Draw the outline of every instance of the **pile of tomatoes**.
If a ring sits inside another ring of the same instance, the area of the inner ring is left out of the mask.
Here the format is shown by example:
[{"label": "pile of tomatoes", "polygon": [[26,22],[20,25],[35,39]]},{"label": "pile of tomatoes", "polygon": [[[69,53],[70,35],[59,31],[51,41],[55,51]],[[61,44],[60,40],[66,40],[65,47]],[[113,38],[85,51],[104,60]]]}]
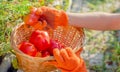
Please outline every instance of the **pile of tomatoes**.
[{"label": "pile of tomatoes", "polygon": [[61,49],[65,47],[64,45],[60,43],[56,40],[53,40],[53,39],[49,37],[48,33],[45,31],[36,30],[34,31],[33,32],[30,37],[29,40],[30,41],[25,41],[20,43],[19,47],[19,51],[20,50],[24,53],[31,56],[36,57],[40,57],[53,56],[53,49],[56,48]]}]

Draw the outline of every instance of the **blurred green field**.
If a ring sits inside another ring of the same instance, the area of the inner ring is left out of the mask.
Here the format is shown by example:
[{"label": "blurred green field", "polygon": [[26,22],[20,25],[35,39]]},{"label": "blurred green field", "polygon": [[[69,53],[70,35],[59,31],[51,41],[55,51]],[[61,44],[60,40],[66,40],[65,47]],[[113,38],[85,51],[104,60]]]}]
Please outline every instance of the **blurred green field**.
[{"label": "blurred green field", "polygon": [[[58,9],[62,9],[66,11],[68,8],[69,4],[69,0],[60,0],[60,1],[64,1],[63,3],[55,4],[54,4],[56,0],[41,0],[41,2],[40,2],[37,0],[0,0],[0,56],[1,56],[7,53],[14,53],[10,45],[10,35],[13,28],[13,27],[22,22],[22,20],[23,16],[29,12],[29,7],[32,6],[38,7],[43,6],[52,6]],[[113,72],[120,72],[120,41],[119,43],[117,33],[119,31],[97,31],[86,29],[85,30],[86,39],[85,46],[85,51],[82,53],[88,53],[89,55],[97,53],[98,51],[104,55],[104,57],[102,61],[102,65],[100,67],[99,65],[91,66],[89,64],[87,59],[86,62],[88,68],[97,72],[110,72],[109,70],[107,71],[106,65],[106,61],[111,61],[116,63],[117,67],[113,69],[109,69]],[[96,11],[113,12],[119,12],[120,10],[119,8],[120,4],[120,0],[82,0],[83,5],[81,6],[80,11],[81,12],[92,12]],[[71,7],[73,5],[72,3]],[[59,2],[59,0],[57,1]],[[14,61],[13,63],[15,63]]]}]

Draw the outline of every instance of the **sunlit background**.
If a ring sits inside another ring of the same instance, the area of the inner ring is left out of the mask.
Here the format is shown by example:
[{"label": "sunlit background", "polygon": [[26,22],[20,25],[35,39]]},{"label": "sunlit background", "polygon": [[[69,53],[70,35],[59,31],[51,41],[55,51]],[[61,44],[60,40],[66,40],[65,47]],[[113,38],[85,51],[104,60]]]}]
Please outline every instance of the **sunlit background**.
[{"label": "sunlit background", "polygon": [[[29,7],[32,6],[38,7],[46,5],[45,6],[53,7],[57,9],[61,9],[66,11],[67,12],[81,13],[88,12],[102,12],[119,13],[120,11],[120,0],[0,0],[0,65],[0,72],[3,68],[4,71],[4,68],[2,67],[4,64],[8,66],[5,67],[7,67],[11,66],[11,61],[12,63],[12,67],[13,65],[14,69],[18,69],[17,62],[17,61],[14,55],[14,51],[12,49],[10,45],[10,35],[13,27],[22,22],[23,15],[27,14],[29,11]],[[120,72],[120,31],[97,31],[88,29],[84,29],[85,35],[85,40],[84,49],[81,55],[84,59],[86,61],[86,65],[88,69],[89,72]],[[2,65],[1,61],[5,56],[5,63]]]}]

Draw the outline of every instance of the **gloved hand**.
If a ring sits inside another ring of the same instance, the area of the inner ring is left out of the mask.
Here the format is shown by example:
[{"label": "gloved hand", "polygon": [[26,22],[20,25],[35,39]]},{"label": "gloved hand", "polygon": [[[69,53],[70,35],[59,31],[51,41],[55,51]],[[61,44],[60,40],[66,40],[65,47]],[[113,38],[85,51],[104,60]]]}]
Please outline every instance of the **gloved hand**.
[{"label": "gloved hand", "polygon": [[34,7],[31,7],[30,9],[30,13],[25,16],[24,19],[25,24],[32,25],[30,26],[37,27],[38,28],[42,26],[41,24],[44,24],[42,23],[46,21],[47,25],[53,28],[56,28],[58,26],[67,26],[68,22],[68,18],[65,12],[61,10],[59,10],[52,8],[43,6],[43,7],[38,8]]},{"label": "gloved hand", "polygon": [[50,64],[55,66],[61,70],[63,72],[87,72],[85,64],[82,58],[78,57],[72,50],[71,48],[65,48],[67,49],[62,49],[59,51],[58,49],[54,49],[53,52],[54,56],[56,61],[45,62],[47,63],[45,64]]},{"label": "gloved hand", "polygon": [[59,10],[52,8],[43,6],[43,7],[38,8],[37,13],[40,14],[40,19],[43,20],[45,19],[48,25],[49,25],[54,28],[56,28],[58,26],[66,26],[68,23],[68,18],[65,12],[61,10]]}]

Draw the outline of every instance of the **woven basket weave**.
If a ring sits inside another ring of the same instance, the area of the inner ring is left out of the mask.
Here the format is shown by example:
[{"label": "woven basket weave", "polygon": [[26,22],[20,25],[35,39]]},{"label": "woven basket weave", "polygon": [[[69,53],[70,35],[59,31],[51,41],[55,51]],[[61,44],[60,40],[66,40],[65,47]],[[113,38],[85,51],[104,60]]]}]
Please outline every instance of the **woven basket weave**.
[{"label": "woven basket weave", "polygon": [[[53,60],[54,58],[53,56],[41,58],[42,57],[32,57],[27,55],[23,53],[18,49],[18,45],[23,41],[28,41],[29,38],[31,34],[34,30],[34,28],[30,26],[25,26],[24,23],[20,23],[22,24],[17,25],[14,29],[11,35],[11,45],[13,48],[16,54],[17,60],[18,58],[19,67],[25,72],[48,72],[56,70],[57,69],[53,66],[48,65],[46,66],[42,65],[42,63],[49,60]],[[51,38],[56,40],[56,39],[61,43],[62,43],[67,47],[69,47],[74,48],[72,49],[76,52],[82,48],[84,40],[84,34],[83,29],[79,27],[79,28],[71,26],[66,27],[58,26],[57,28],[53,30],[45,29],[49,34]]]}]

